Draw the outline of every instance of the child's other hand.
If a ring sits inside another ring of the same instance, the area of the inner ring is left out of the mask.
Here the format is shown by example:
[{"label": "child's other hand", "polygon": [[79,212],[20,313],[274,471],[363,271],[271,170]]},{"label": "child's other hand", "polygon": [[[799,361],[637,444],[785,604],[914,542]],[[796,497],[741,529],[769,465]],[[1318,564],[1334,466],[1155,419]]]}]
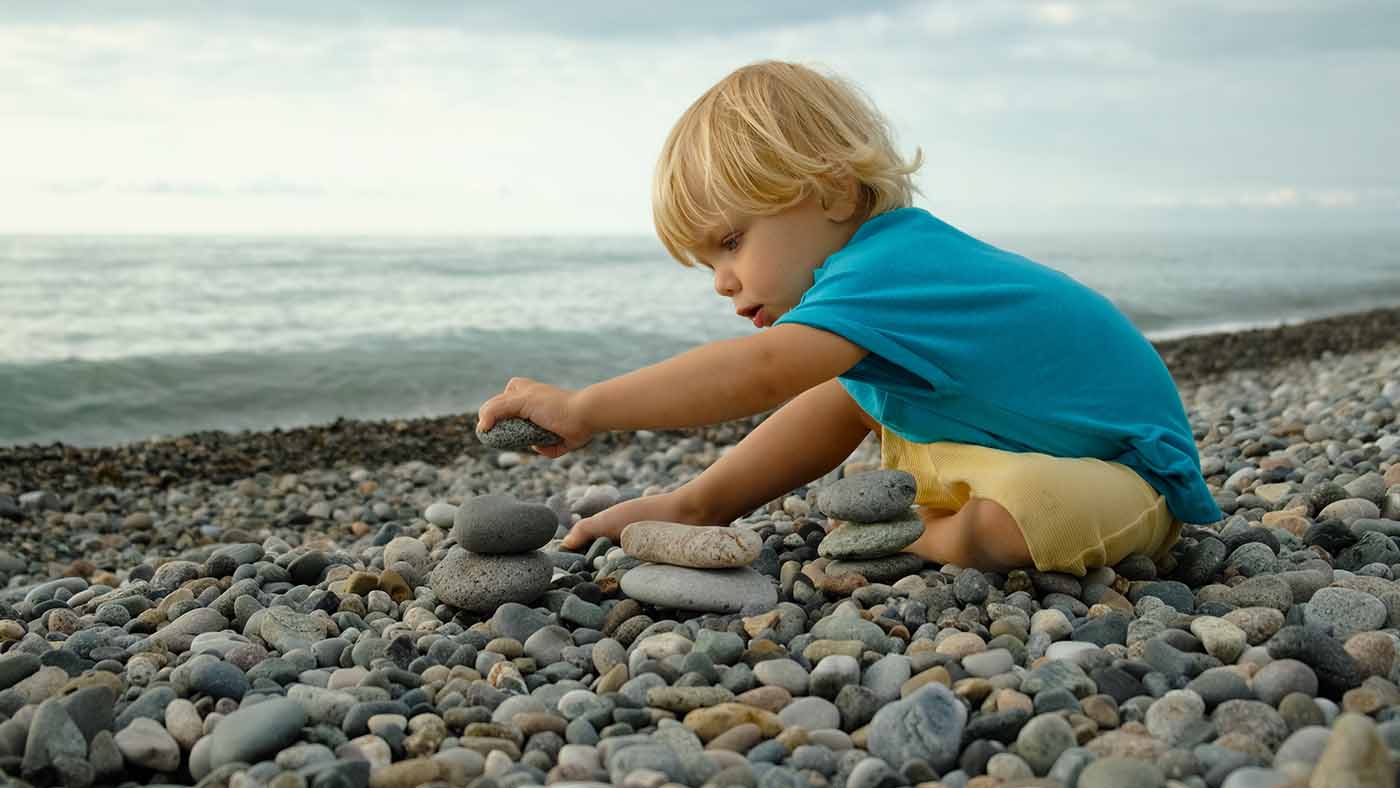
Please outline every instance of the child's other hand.
[{"label": "child's other hand", "polygon": [[496,422],[513,417],[524,418],[560,436],[564,442],[558,445],[534,447],[535,451],[547,457],[555,458],[584,445],[591,439],[593,432],[579,411],[577,392],[549,385],[525,378],[511,378],[503,392],[485,402],[478,411],[478,431],[488,431]]},{"label": "child's other hand", "polygon": [[607,536],[615,545],[620,544],[620,537],[623,530],[632,523],[647,520],[656,520],[668,522],[695,523],[699,527],[700,518],[692,507],[687,506],[677,492],[673,492],[633,499],[617,504],[591,517],[585,518],[574,524],[562,543],[563,548],[577,552],[596,539]]}]

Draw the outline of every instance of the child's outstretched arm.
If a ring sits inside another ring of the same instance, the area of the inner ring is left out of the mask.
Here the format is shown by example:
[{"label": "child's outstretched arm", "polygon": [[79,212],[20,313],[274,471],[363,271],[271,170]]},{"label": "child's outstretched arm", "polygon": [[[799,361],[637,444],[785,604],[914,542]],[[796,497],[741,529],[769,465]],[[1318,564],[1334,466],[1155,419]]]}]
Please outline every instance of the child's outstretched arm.
[{"label": "child's outstretched arm", "polygon": [[867,351],[836,334],[798,324],[784,324],[750,336],[713,342],[648,367],[573,392],[522,378],[512,379],[505,391],[481,406],[478,429],[485,430],[501,419],[518,416],[532,421],[564,438],[563,445],[539,450],[549,456],[557,456],[584,444],[594,433],[615,430],[662,429],[698,426],[744,417],[768,410],[820,383],[832,379],[856,364]]},{"label": "child's outstretched arm", "polygon": [[734,447],[696,478],[671,493],[629,500],[575,524],[562,545],[575,550],[604,535],[617,542],[624,527],[639,520],[662,520],[703,525],[723,525],[773,499],[828,472],[849,456],[871,430],[870,422],[836,379],[832,379],[801,394],[759,425]]}]

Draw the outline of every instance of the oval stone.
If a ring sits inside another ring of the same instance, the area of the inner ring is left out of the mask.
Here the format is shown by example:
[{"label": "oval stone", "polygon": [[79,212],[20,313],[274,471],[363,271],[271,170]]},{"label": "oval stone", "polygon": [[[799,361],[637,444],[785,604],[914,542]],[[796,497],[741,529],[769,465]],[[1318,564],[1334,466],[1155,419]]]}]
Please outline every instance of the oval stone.
[{"label": "oval stone", "polygon": [[757,558],[763,545],[761,538],[751,530],[729,527],[699,526],[659,521],[637,521],[626,527],[621,536],[622,549],[630,556],[648,562],[703,569],[747,566]]},{"label": "oval stone", "polygon": [[918,539],[923,534],[923,524],[920,518],[906,507],[906,515],[900,519],[877,523],[848,522],[830,532],[821,542],[818,549],[820,555],[828,558],[844,560],[857,560],[878,558],[895,554]]},{"label": "oval stone", "polygon": [[209,736],[209,765],[211,769],[233,762],[256,763],[276,753],[293,741],[306,723],[307,717],[301,704],[292,699],[276,698],[238,709],[223,719]]},{"label": "oval stone", "polygon": [[887,469],[860,474],[840,480],[822,489],[817,498],[818,507],[828,516],[836,519],[869,523],[881,522],[901,516],[914,503],[917,484],[913,475],[901,470]]},{"label": "oval stone", "polygon": [[453,548],[431,573],[429,584],[440,600],[457,607],[477,612],[489,612],[506,602],[529,603],[548,590],[554,567],[546,555],[535,551],[516,555],[481,555],[459,548]]},{"label": "oval stone", "polygon": [[543,504],[521,502],[508,495],[491,494],[474,497],[464,502],[456,511],[452,534],[459,546],[474,553],[486,555],[527,553],[543,546],[552,538],[558,526],[558,517],[553,510]]},{"label": "oval stone", "polygon": [[491,429],[485,432],[478,431],[476,435],[482,444],[490,448],[514,451],[523,451],[535,446],[553,446],[563,441],[560,436],[528,420],[520,418],[508,418],[495,423]]},{"label": "oval stone", "polygon": [[311,645],[325,637],[325,625],[319,618],[279,605],[275,605],[265,610],[258,633],[270,646],[284,652],[295,649],[309,649]]},{"label": "oval stone", "polygon": [[748,567],[720,569],[700,569],[659,564],[643,564],[628,571],[622,577],[621,590],[635,600],[660,607],[709,612],[738,612],[748,604],[771,608],[777,604],[777,588],[767,577]]}]

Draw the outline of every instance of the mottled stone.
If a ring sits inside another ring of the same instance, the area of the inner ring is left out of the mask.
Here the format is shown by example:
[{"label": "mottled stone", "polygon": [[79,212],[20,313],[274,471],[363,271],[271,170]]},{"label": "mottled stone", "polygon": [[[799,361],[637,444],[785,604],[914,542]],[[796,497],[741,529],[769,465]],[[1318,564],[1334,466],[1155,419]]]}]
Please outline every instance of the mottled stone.
[{"label": "mottled stone", "polygon": [[726,527],[706,527],[659,521],[637,521],[626,527],[621,536],[622,549],[630,556],[648,562],[703,569],[738,567],[750,565],[758,556],[764,544],[754,531],[742,528]]},{"label": "mottled stone", "polygon": [[535,446],[553,446],[562,442],[562,437],[528,420],[521,418],[507,418],[493,424],[490,430],[476,433],[478,440],[484,445],[490,448],[512,451],[523,451]]},{"label": "mottled stone", "polygon": [[841,520],[870,523],[885,521],[901,515],[914,503],[917,485],[915,478],[906,471],[886,469],[851,476],[822,488],[817,497],[818,508],[829,517]]},{"label": "mottled stone", "polygon": [[967,709],[951,690],[939,684],[930,684],[903,700],[887,705],[879,710],[870,724],[869,745],[871,752],[888,763],[901,764],[914,759],[924,759],[938,771],[945,771],[954,763],[958,755],[963,728],[967,721]]},{"label": "mottled stone", "polygon": [[548,557],[538,551],[515,555],[479,555],[460,548],[453,548],[431,573],[429,584],[441,600],[456,607],[477,612],[489,612],[506,602],[529,603],[547,591],[553,572],[553,566]]},{"label": "mottled stone", "polygon": [[897,519],[875,523],[846,522],[828,533],[819,546],[819,554],[828,558],[844,560],[857,560],[878,558],[895,554],[918,539],[923,531],[922,521],[916,513],[906,509],[907,515]]}]

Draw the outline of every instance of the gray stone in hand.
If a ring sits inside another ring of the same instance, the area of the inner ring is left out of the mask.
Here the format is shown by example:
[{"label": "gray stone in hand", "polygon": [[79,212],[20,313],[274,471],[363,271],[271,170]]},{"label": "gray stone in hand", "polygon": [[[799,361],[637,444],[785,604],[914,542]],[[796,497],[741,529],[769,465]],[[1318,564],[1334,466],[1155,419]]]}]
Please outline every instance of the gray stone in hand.
[{"label": "gray stone in hand", "polygon": [[817,503],[822,512],[832,518],[863,523],[877,523],[900,518],[915,501],[916,479],[906,471],[887,469],[861,474],[840,480],[821,490],[818,495]]},{"label": "gray stone in hand", "polygon": [[553,446],[562,442],[562,437],[528,420],[519,418],[508,418],[495,423],[491,429],[485,432],[478,431],[477,436],[481,443],[491,448],[520,451],[536,446]]}]

